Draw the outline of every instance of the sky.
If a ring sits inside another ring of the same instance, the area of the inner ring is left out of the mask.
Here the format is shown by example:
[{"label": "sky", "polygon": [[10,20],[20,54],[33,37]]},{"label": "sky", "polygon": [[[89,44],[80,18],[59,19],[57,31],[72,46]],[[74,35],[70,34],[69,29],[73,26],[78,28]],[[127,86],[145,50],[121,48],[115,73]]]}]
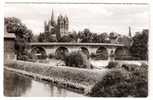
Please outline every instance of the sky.
[{"label": "sky", "polygon": [[44,31],[44,20],[48,21],[50,18],[53,8],[55,20],[57,20],[58,15],[61,14],[64,16],[67,15],[69,19],[69,31],[83,31],[84,28],[88,28],[91,32],[97,33],[101,33],[105,32],[109,33],[112,32],[116,32],[121,34],[128,35],[128,28],[130,25],[132,33],[133,34],[138,31],[142,31],[142,29],[149,29],[149,5],[137,5],[131,4],[133,5],[127,4],[5,4],[5,12],[4,16],[7,17],[16,17],[20,19],[28,28],[32,30],[34,34],[39,34],[39,33]]}]

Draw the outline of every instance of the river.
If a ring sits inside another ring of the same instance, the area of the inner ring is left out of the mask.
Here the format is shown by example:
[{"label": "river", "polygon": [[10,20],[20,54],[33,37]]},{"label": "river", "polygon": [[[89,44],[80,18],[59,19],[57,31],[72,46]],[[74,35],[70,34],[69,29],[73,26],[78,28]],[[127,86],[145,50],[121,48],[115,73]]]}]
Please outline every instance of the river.
[{"label": "river", "polygon": [[5,70],[4,73],[4,94],[5,96],[16,97],[20,96],[23,97],[40,97],[38,96],[45,97],[43,96],[48,97],[48,96],[57,97],[81,97],[85,95],[81,94],[68,90],[65,89],[57,86],[54,86],[56,85],[50,82],[47,82],[35,80],[29,77],[13,72]]}]

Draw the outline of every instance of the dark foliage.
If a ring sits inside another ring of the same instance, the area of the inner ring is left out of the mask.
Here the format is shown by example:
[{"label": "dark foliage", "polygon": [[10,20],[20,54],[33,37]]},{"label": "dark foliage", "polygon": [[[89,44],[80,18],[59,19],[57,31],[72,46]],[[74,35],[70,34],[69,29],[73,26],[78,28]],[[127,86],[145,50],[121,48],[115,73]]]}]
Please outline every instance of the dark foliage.
[{"label": "dark foliage", "polygon": [[49,33],[40,33],[38,37],[38,42],[57,42],[57,40],[55,36],[51,36],[53,35]]},{"label": "dark foliage", "polygon": [[96,84],[88,95],[95,97],[125,97],[129,96],[136,97],[147,97],[148,93],[148,70],[147,72],[148,66],[145,64],[140,65],[142,66],[134,65],[123,65],[122,68],[114,70],[111,71],[106,74],[101,81]]},{"label": "dark foliage", "polygon": [[106,67],[107,68],[116,68],[118,65],[118,63],[116,62],[110,61]]},{"label": "dark foliage", "polygon": [[55,58],[56,57],[52,54],[49,54],[48,56],[51,60],[51,58]]},{"label": "dark foliage", "polygon": [[32,41],[33,36],[32,31],[27,28],[26,25],[23,24],[20,20],[20,19],[13,17],[8,17],[6,18],[5,19],[5,24],[6,30],[8,33],[12,33],[12,34],[14,33],[16,37],[15,44],[15,48],[17,56],[17,59],[22,60],[24,60],[28,58],[27,49],[27,43]]},{"label": "dark foliage", "polygon": [[69,54],[64,57],[64,61],[67,67],[68,66],[72,67],[85,68],[90,68],[91,66],[89,61],[87,57],[84,53],[80,52],[73,52]]},{"label": "dark foliage", "polygon": [[57,38],[56,31],[51,31],[51,33],[40,33],[40,35],[38,37],[38,41],[41,42],[77,42],[77,35],[75,31],[70,34],[62,36],[63,37],[59,36],[61,37],[57,40]]},{"label": "dark foliage", "polygon": [[139,58],[142,60],[147,60],[148,58],[148,38],[149,30],[143,30],[142,33],[138,34],[136,34],[133,38],[133,44],[130,49],[131,52],[134,57]]},{"label": "dark foliage", "polygon": [[59,41],[60,42],[71,42],[72,40],[73,39],[69,37],[71,36],[66,36],[66,35],[62,37],[61,38]]},{"label": "dark foliage", "polygon": [[89,29],[84,29],[83,32],[79,32],[78,35],[78,36],[80,40],[80,42],[85,43],[91,43],[92,41],[92,34]]},{"label": "dark foliage", "polygon": [[5,17],[5,21],[4,24],[5,22],[6,31],[9,33],[15,33],[15,35],[21,38],[24,38],[26,42],[31,42],[32,40],[33,35],[31,30],[27,28],[25,24],[22,23],[20,19],[13,17],[7,17],[6,19]]}]

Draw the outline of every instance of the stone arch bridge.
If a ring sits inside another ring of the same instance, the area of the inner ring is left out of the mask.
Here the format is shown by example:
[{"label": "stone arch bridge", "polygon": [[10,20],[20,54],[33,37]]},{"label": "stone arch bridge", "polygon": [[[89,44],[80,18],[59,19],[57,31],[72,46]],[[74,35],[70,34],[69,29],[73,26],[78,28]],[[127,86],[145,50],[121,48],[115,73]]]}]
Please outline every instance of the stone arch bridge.
[{"label": "stone arch bridge", "polygon": [[56,43],[36,42],[34,43],[29,43],[28,46],[29,44],[29,49],[28,51],[33,54],[37,56],[43,55],[47,55],[47,56],[51,55],[56,57],[58,58],[59,56],[59,58],[63,56],[64,54],[79,50],[84,52],[85,54],[89,55],[96,54],[96,55],[100,54],[105,55],[107,59],[114,59],[114,56],[117,55],[121,56],[125,56],[130,53],[129,52],[128,48],[123,44],[119,44],[105,43],[62,43],[60,42]]}]

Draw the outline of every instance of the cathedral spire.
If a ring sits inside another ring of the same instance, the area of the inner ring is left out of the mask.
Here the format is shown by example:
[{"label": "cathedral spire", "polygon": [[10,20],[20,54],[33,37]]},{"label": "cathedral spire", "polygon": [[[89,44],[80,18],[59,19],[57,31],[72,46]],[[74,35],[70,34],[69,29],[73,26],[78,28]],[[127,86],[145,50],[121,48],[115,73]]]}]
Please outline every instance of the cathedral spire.
[{"label": "cathedral spire", "polygon": [[129,25],[129,37],[133,37],[131,35],[131,27]]},{"label": "cathedral spire", "polygon": [[52,8],[51,20],[51,23],[54,27],[56,23],[55,24],[54,16],[54,12]]},{"label": "cathedral spire", "polygon": [[51,20],[52,21],[54,21],[54,12],[52,8]]},{"label": "cathedral spire", "polygon": [[44,21],[44,30],[45,34],[47,30],[47,23],[48,22]]},{"label": "cathedral spire", "polygon": [[44,26],[47,26],[47,22],[45,20],[44,22]]}]

